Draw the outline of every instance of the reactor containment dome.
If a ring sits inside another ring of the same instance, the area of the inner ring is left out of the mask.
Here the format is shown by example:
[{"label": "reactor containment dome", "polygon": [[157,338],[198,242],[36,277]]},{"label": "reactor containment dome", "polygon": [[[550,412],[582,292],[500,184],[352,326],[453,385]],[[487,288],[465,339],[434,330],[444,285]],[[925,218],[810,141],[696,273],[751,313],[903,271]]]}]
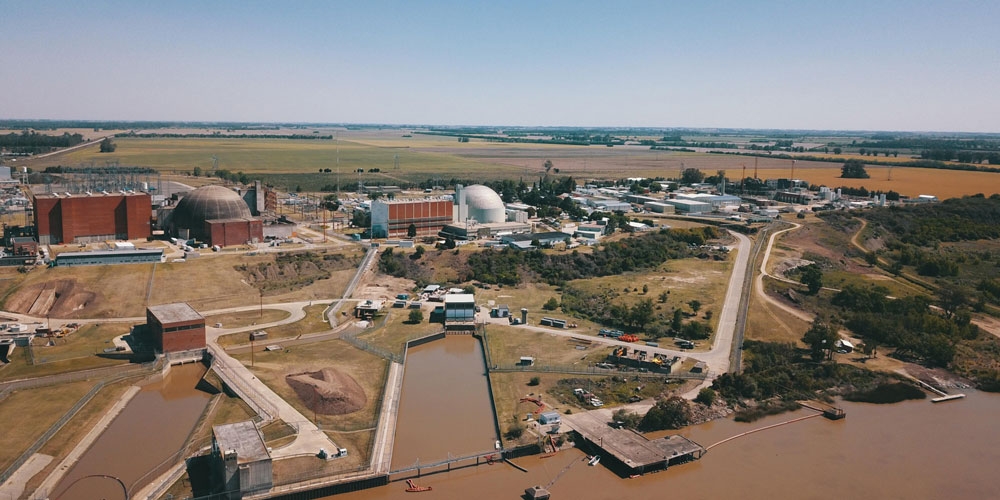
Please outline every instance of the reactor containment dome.
[{"label": "reactor containment dome", "polygon": [[504,223],[506,219],[505,207],[502,199],[495,191],[484,185],[472,185],[457,190],[459,219],[457,222],[463,222],[467,219],[471,219],[481,224]]}]

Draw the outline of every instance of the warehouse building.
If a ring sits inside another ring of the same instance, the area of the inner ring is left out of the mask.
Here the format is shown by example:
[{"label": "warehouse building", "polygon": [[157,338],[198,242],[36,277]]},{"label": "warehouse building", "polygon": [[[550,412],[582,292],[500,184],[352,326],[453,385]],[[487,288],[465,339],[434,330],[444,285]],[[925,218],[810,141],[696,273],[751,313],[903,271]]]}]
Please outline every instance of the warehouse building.
[{"label": "warehouse building", "polygon": [[184,239],[195,239],[213,246],[217,245],[221,247],[263,242],[263,223],[260,218],[254,217],[246,201],[236,192],[222,186],[211,185],[201,187],[192,191],[182,198],[173,209],[164,211],[164,220],[160,225],[172,235]]},{"label": "warehouse building", "polygon": [[146,315],[147,319],[147,327],[157,350],[165,354],[202,349],[206,348],[206,337],[205,318],[186,303],[173,303],[148,307]]},{"label": "warehouse building", "polygon": [[35,222],[39,243],[43,245],[65,243],[83,243],[118,239],[122,240],[146,238],[151,235],[152,202],[149,193],[58,194],[60,193],[35,195],[33,201]]},{"label": "warehouse building", "polygon": [[446,329],[473,329],[475,324],[475,303],[473,294],[447,294],[444,298],[444,324]]},{"label": "warehouse building", "polygon": [[90,265],[104,265],[164,262],[163,249],[134,249],[132,250],[94,251],[64,252],[57,255],[54,261],[54,266],[60,267]]},{"label": "warehouse building", "polygon": [[261,433],[251,420],[229,424],[212,426],[212,466],[214,470],[213,481],[221,486],[228,499],[239,499],[246,495],[251,495],[269,490],[273,487],[272,460]]},{"label": "warehouse building", "polygon": [[713,211],[713,207],[710,203],[681,199],[668,199],[663,202],[665,203],[674,206],[676,212],[679,213],[688,214],[709,213]]},{"label": "warehouse building", "polygon": [[657,213],[668,214],[672,214],[675,212],[675,208],[673,205],[666,203],[662,201],[656,202],[648,202],[644,204],[644,207],[651,212]]}]

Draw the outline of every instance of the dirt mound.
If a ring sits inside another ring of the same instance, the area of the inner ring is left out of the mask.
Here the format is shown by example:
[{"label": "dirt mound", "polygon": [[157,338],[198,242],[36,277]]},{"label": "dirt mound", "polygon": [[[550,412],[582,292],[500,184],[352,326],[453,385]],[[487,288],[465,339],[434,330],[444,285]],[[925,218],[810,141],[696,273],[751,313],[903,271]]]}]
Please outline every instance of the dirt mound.
[{"label": "dirt mound", "polygon": [[367,399],[363,389],[353,377],[332,368],[325,368],[319,371],[286,375],[286,382],[296,393],[301,401],[311,410],[319,414],[334,415],[348,414],[359,410],[365,406]]},{"label": "dirt mound", "polygon": [[17,291],[6,301],[5,308],[10,311],[38,316],[77,317],[89,305],[93,304],[97,298],[97,294],[81,286],[74,280],[63,279],[27,286]]}]

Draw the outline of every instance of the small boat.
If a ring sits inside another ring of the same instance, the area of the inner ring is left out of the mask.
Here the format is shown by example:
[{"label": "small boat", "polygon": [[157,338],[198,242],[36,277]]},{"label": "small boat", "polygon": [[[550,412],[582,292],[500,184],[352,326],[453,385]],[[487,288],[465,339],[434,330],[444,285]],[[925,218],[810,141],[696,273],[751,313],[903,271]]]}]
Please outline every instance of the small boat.
[{"label": "small boat", "polygon": [[597,465],[600,461],[601,457],[599,455],[595,455],[589,458],[588,464],[589,466],[593,466]]},{"label": "small boat", "polygon": [[408,479],[407,478],[406,482],[408,486],[405,491],[408,492],[420,492],[431,491],[433,487],[427,486],[419,486],[415,484],[412,480]]}]

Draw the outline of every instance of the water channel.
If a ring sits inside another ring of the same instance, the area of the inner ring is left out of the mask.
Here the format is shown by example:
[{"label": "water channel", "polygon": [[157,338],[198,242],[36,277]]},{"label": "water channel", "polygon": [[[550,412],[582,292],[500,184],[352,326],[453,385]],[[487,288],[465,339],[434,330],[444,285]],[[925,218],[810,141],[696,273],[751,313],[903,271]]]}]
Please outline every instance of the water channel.
[{"label": "water channel", "polygon": [[[536,456],[514,460],[530,471],[526,474],[506,465],[473,467],[420,478],[421,485],[432,486],[435,498],[475,497],[482,500],[519,498],[525,488],[558,479],[550,489],[553,499],[657,499],[678,496],[685,498],[896,498],[919,499],[962,498],[1000,498],[1000,484],[995,471],[1000,461],[1000,442],[995,425],[1000,412],[1000,395],[966,391],[968,398],[939,404],[926,400],[887,405],[842,402],[848,418],[838,421],[814,418],[749,435],[712,448],[701,460],[635,479],[622,479],[602,466],[588,467],[581,452],[572,449],[546,459]],[[680,433],[706,446],[746,431],[809,414],[809,409],[765,418],[749,424],[726,419],[684,429]],[[331,497],[340,500],[410,499],[401,482],[384,487]],[[429,435],[446,434],[453,424],[445,418],[424,421],[424,431]],[[397,442],[397,450],[410,445]]]},{"label": "water channel", "polygon": [[145,385],[125,407],[54,489],[51,499],[103,499],[110,500],[124,498],[123,486],[134,492],[156,476],[148,473],[159,467],[167,459],[179,451],[207,406],[210,395],[194,388],[207,369],[203,364],[196,363],[172,367],[163,380]]},{"label": "water channel", "polygon": [[497,437],[481,345],[477,339],[467,335],[445,337],[408,350],[401,392],[392,460],[392,470],[420,464],[434,463],[452,457],[460,457],[492,450]]}]

